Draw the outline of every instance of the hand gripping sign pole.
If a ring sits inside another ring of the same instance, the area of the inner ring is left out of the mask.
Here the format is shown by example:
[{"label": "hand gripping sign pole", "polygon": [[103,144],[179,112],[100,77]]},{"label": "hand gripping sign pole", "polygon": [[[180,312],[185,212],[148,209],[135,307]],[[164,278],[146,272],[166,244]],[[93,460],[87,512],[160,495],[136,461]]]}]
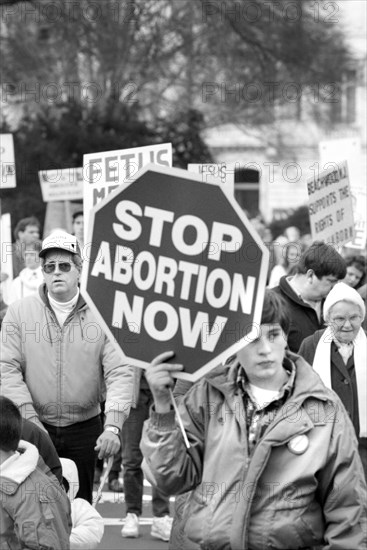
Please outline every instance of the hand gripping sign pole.
[{"label": "hand gripping sign pole", "polygon": [[115,455],[111,455],[108,460],[107,466],[105,471],[102,477],[97,491],[96,497],[93,502],[93,506],[95,509],[102,495],[102,491],[108,476],[111,470],[113,464],[114,456]]},{"label": "hand gripping sign pole", "polygon": [[176,416],[178,422],[182,433],[185,444],[188,450],[190,448],[190,444],[187,437],[178,408],[171,388],[169,390],[172,403]]},{"label": "hand gripping sign pole", "polygon": [[[188,440],[178,408],[171,387],[167,386],[175,413],[185,444],[188,450],[190,448],[190,444]],[[153,368],[173,357],[175,355],[174,352],[168,351],[170,352],[165,352],[161,354],[154,359],[151,364]],[[168,368],[173,366],[171,363]],[[179,368],[182,368],[181,364]],[[173,375],[173,371],[171,374]]]},{"label": "hand gripping sign pole", "polygon": [[[194,382],[256,338],[260,320],[268,266],[269,252],[240,207],[231,194],[220,186],[217,180],[203,181],[200,176],[183,170],[150,164],[144,167],[137,173],[134,180],[121,184],[94,207],[90,213],[87,257],[81,277],[81,292],[104,331],[118,352],[123,354],[125,362],[147,370],[152,364],[152,358],[174,349],[176,363],[184,366],[184,370],[174,369],[176,377]],[[162,360],[172,365],[172,357]],[[172,385],[169,379],[165,384]]]}]

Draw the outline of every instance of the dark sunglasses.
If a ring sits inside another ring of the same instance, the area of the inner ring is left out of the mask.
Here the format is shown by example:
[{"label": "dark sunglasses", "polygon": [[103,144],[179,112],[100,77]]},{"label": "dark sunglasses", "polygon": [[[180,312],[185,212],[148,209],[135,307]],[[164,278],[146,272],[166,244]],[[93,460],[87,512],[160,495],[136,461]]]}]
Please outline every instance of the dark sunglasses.
[{"label": "dark sunglasses", "polygon": [[57,264],[59,266],[59,270],[62,272],[70,272],[72,265],[71,263],[67,262],[56,262],[54,263],[48,263],[44,264],[43,269],[43,270],[46,274],[50,274],[54,272],[56,268]]}]

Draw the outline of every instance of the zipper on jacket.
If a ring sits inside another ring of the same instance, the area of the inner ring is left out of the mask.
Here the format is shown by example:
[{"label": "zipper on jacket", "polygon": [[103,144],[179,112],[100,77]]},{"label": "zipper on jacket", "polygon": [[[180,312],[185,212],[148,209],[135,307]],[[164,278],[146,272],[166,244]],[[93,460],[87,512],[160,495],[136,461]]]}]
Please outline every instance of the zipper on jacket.
[{"label": "zipper on jacket", "polygon": [[[263,462],[262,467],[259,471],[253,483],[252,487],[252,491],[249,498],[247,495],[248,504],[247,509],[247,513],[245,514],[243,526],[242,537],[243,550],[248,550],[248,540],[246,540],[246,534],[248,531],[249,522],[250,518],[250,513],[254,497],[259,480],[268,462],[271,451],[271,447],[269,447],[267,454]],[[247,476],[248,466],[252,458],[248,457],[246,461],[246,474]],[[245,483],[246,479],[243,479],[243,483]]]},{"label": "zipper on jacket", "polygon": [[[305,428],[309,428],[307,423],[303,423],[302,428],[295,433],[292,433],[289,438],[283,439],[276,444],[274,444],[268,448],[267,454],[263,461],[262,466],[255,479],[252,486],[252,491],[248,499],[247,513],[245,515],[242,536],[242,542],[244,550],[248,550],[248,541],[246,541],[246,535],[248,528],[252,503],[255,495],[259,480],[268,462],[273,446],[277,447],[285,444],[296,435],[299,435],[305,432]],[[268,426],[260,440],[258,440],[255,446],[246,458],[245,465],[245,475],[242,483],[246,483],[246,478],[250,463],[252,459],[256,449],[269,432],[284,418],[282,416],[275,424],[271,424]],[[303,401],[300,407],[302,407]]]},{"label": "zipper on jacket", "polygon": [[[63,393],[62,374],[62,370],[64,351],[64,339],[72,320],[73,320],[78,311],[74,309],[68,316],[65,321],[62,327],[60,327],[61,337],[60,341],[59,352],[60,366],[58,374],[59,383],[58,387],[59,399],[59,403],[63,403],[62,395]],[[83,340],[83,333],[82,328],[80,324],[80,317],[79,319],[79,323],[81,330],[82,338]],[[71,335],[69,335],[69,336],[71,340]],[[71,404],[66,404],[69,405]]]},{"label": "zipper on jacket", "polygon": [[50,324],[49,319],[50,319],[55,328],[58,333],[61,329],[60,325],[52,309],[46,306],[45,307],[45,316],[47,323],[47,329],[51,346],[53,346],[53,340],[50,328]]},{"label": "zipper on jacket", "polygon": [[[56,396],[59,403],[62,403],[61,394],[61,381],[62,375],[61,373],[62,355],[63,329],[60,325],[56,316],[51,308],[45,305],[46,315],[46,319],[50,318],[55,327],[55,331],[57,332],[57,340],[54,344],[58,345],[58,349],[56,353],[56,366],[57,370],[56,375],[56,380],[57,384],[56,391]],[[54,346],[51,333],[49,325],[50,324],[48,321],[47,325],[51,346]],[[59,421],[57,418],[57,425],[59,425]]]}]

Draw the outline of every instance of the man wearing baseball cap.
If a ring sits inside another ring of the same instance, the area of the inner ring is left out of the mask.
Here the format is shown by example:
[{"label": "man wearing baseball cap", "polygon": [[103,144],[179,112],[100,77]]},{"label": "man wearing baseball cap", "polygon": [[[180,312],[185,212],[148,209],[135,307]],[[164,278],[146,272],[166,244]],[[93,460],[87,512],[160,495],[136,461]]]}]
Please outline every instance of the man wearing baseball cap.
[{"label": "man wearing baseball cap", "polygon": [[[135,370],[130,366],[122,363],[122,359],[103,332],[80,293],[79,285],[82,263],[79,246],[76,237],[65,232],[59,231],[52,234],[43,241],[40,253],[45,284],[40,286],[39,293],[16,302],[10,306],[4,319],[2,328],[1,393],[14,401],[20,408],[23,417],[31,420],[45,428],[49,433],[59,455],[74,460],[78,469],[80,487],[78,496],[92,502],[95,450],[99,451],[99,458],[106,458],[116,453],[120,447],[120,430],[129,413],[135,386]],[[104,430],[100,418],[100,402],[106,400]]]}]

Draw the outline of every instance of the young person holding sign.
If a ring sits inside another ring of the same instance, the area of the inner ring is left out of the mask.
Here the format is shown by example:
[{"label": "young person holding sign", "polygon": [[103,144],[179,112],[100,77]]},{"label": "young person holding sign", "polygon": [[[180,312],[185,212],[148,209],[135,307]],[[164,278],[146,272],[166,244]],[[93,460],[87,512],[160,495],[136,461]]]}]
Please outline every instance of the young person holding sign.
[{"label": "young person holding sign", "polygon": [[182,370],[182,365],[164,363],[173,356],[173,352],[163,353],[153,361],[146,374],[154,399],[150,417],[145,426],[141,446],[147,465],[147,474],[151,481],[168,494],[179,494],[191,491],[183,511],[182,526],[185,548],[225,548],[258,550],[265,547],[292,550],[317,546],[350,550],[363,547],[366,541],[362,526],[366,488],[353,427],[344,408],[336,395],[325,387],[309,365],[300,357],[286,350],[290,316],[281,298],[272,291],[266,293],[258,337],[229,360],[195,384],[182,399],[179,406],[180,415],[190,446],[188,450],[172,409],[170,389],[174,383],[173,375]]}]

